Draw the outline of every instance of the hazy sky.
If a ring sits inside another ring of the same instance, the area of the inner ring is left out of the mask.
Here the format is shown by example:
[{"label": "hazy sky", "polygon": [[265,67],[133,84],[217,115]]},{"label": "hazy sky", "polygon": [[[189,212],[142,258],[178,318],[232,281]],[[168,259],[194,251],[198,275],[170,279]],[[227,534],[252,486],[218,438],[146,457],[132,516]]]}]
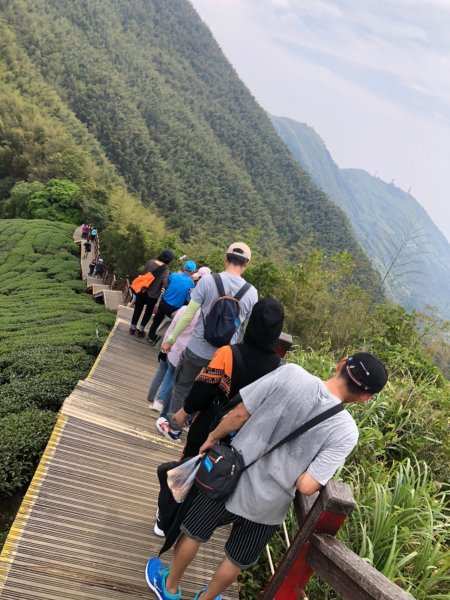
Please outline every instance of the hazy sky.
[{"label": "hazy sky", "polygon": [[312,125],[324,140],[339,166],[363,168],[410,191],[425,207],[450,241],[450,23],[450,0],[191,0],[240,76],[263,107],[277,116],[287,116]]}]

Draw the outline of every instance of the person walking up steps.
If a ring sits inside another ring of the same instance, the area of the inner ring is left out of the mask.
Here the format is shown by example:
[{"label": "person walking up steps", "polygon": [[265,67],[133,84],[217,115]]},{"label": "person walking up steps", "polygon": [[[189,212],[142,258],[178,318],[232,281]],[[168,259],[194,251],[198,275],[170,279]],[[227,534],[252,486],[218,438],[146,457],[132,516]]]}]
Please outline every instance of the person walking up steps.
[{"label": "person walking up steps", "polygon": [[84,245],[84,253],[83,258],[86,259],[89,255],[91,251],[92,247],[92,245],[90,241],[85,241],[83,245]]},{"label": "person walking up steps", "polygon": [[89,239],[90,241],[95,243],[97,240],[97,230],[96,228],[91,226],[91,228],[89,234]]},{"label": "person walking up steps", "polygon": [[347,404],[367,402],[386,385],[388,376],[384,365],[374,356],[365,352],[360,352],[340,361],[333,376],[326,381],[322,381],[299,366],[292,364],[284,365],[241,390],[239,404],[225,416],[200,449],[202,453],[214,448],[212,456],[204,459],[197,476],[197,486],[208,471],[214,473],[214,466],[220,462],[220,447],[216,444],[231,433],[238,431],[231,445],[242,454],[243,462],[248,468],[242,472],[233,491],[225,499],[217,500],[202,492],[198,494],[183,521],[181,528],[183,534],[177,541],[170,569],[166,568],[158,557],[148,560],[145,574],[148,585],[160,600],[181,600],[180,582],[185,571],[196,555],[201,543],[208,542],[216,528],[227,525],[232,527],[225,549],[225,557],[207,586],[195,595],[196,600],[221,600],[222,594],[237,578],[241,571],[256,563],[267,542],[283,522],[296,491],[306,495],[312,495],[328,482],[356,445],[358,438],[358,428],[350,413],[344,409]]},{"label": "person walking up steps", "polygon": [[195,314],[200,310],[200,316],[176,372],[174,388],[171,403],[171,412],[177,412],[182,406],[199,372],[207,365],[218,348],[224,345],[237,342],[241,329],[250,316],[253,307],[258,299],[258,291],[244,280],[243,275],[251,259],[251,250],[244,242],[236,242],[229,247],[225,256],[225,270],[219,274],[203,277],[191,294],[191,300],[183,316],[162,347],[163,352],[168,352],[178,337],[192,320]]},{"label": "person walking up steps", "polygon": [[[159,411],[164,418],[169,408],[170,398],[172,392],[175,369],[178,365],[181,356],[189,340],[199,314],[197,313],[189,325],[178,338],[168,354],[161,351],[158,356],[159,366],[158,370],[151,381],[147,397],[151,409]],[[173,330],[186,309],[186,306],[182,306],[175,314],[167,330],[164,335],[163,343]],[[203,266],[194,274],[194,279],[197,283],[204,276],[211,274],[209,267]]]},{"label": "person walking up steps", "polygon": [[181,307],[189,302],[191,291],[195,286],[193,279],[193,275],[197,269],[196,262],[189,260],[184,263],[182,272],[172,273],[169,276],[167,288],[163,294],[160,300],[157,312],[154,316],[148,335],[148,340],[156,344],[157,338],[156,331],[163,320],[165,316],[170,316]]},{"label": "person walking up steps", "polygon": [[81,229],[81,234],[82,240],[88,240],[89,236],[90,228],[89,224],[82,224]]},{"label": "person walking up steps", "polygon": [[[176,343],[172,347],[168,354],[161,352],[158,357],[160,361],[159,369],[151,385],[148,395],[149,402],[153,397],[153,404],[151,408],[161,413],[155,424],[157,431],[169,439],[177,441],[180,437],[181,431],[172,431],[167,418],[168,416],[176,369],[177,368],[182,354],[190,338],[192,331],[200,314],[197,313],[189,325],[177,339]],[[167,337],[179,321],[187,307],[183,306],[178,310],[173,319],[166,334]],[[157,383],[156,378],[161,375],[164,369],[164,373],[160,385],[155,390]]]},{"label": "person walking up steps", "polygon": [[[137,293],[129,333],[132,335],[136,334],[141,337],[145,335],[144,331],[145,327],[150,320],[155,306],[162,290],[166,288],[168,283],[169,271],[168,265],[173,261],[174,255],[171,250],[165,250],[155,259],[151,259],[145,264],[144,273],[150,273],[155,277],[150,286]],[[139,329],[137,327],[142,311],[146,308]]]}]

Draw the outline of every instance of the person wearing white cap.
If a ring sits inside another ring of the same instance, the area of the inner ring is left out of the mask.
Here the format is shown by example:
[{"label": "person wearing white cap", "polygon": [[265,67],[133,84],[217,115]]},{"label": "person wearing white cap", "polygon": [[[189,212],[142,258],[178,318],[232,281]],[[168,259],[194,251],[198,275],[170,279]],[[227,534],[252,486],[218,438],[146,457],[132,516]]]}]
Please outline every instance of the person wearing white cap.
[{"label": "person wearing white cap", "polygon": [[[248,245],[243,242],[237,242],[230,245],[225,254],[225,270],[218,274],[213,274],[203,277],[191,295],[191,300],[182,318],[162,346],[163,352],[168,352],[178,337],[200,309],[201,314],[193,331],[192,336],[184,352],[176,373],[170,409],[171,414],[177,412],[182,406],[200,370],[208,364],[218,347],[238,341],[242,327],[250,316],[253,307],[259,299],[256,288],[245,281],[243,275],[251,259],[251,251]],[[229,318],[235,310],[236,317],[229,328]],[[224,339],[222,334],[231,336],[223,343]],[[214,331],[214,318],[217,325],[217,332]],[[224,322],[228,316],[228,328]]]}]

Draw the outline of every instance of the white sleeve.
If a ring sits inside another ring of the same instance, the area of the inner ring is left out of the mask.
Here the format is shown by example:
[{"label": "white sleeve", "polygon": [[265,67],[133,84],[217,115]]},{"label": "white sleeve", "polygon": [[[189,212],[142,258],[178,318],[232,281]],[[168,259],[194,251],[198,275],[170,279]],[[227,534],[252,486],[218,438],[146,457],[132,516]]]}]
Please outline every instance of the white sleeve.
[{"label": "white sleeve", "polygon": [[251,415],[270,397],[276,392],[278,385],[280,368],[278,368],[245,387],[240,390],[240,395],[243,401],[244,406]]},{"label": "white sleeve", "polygon": [[195,301],[197,304],[201,305],[205,302],[206,292],[209,286],[208,283],[208,279],[213,279],[212,275],[207,275],[209,276],[202,277],[196,287],[192,289],[191,294],[191,300]]},{"label": "white sleeve", "polygon": [[347,433],[331,440],[319,452],[308,467],[307,471],[313,479],[324,486],[333,476],[339,467],[343,466],[347,457],[356,445],[358,440],[358,431],[355,425],[355,428],[349,429]]}]

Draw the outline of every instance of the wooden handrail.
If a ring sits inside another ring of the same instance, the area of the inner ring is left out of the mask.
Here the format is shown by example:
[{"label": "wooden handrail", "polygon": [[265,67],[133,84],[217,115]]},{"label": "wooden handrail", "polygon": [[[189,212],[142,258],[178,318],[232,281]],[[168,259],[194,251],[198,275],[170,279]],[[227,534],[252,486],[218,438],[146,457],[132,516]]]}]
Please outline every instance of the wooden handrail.
[{"label": "wooden handrail", "polygon": [[341,542],[332,536],[324,534],[319,535],[315,534],[311,537],[311,547],[307,557],[308,562],[318,577],[329,584],[345,600],[414,600],[412,596],[387,579],[385,576],[348,548]]},{"label": "wooden handrail", "polygon": [[299,529],[291,545],[266,588],[259,597],[260,600],[294,600],[303,597],[303,590],[313,573],[333,587],[344,600],[414,600],[412,596],[390,581],[373,567],[354,553],[334,537],[348,516],[353,511],[355,504],[350,487],[342,482],[331,480],[320,492],[311,497],[297,496],[295,503],[295,510],[299,524]]},{"label": "wooden handrail", "polygon": [[355,507],[355,503],[349,486],[339,481],[331,480],[322,490],[320,494],[315,494],[313,501],[300,497],[296,500],[296,511],[301,524],[300,528],[291,545],[268,585],[260,597],[260,600],[289,600],[297,598],[305,586],[312,574],[312,570],[307,563],[306,559],[309,548],[309,540],[314,532],[336,534],[342,524]]}]

